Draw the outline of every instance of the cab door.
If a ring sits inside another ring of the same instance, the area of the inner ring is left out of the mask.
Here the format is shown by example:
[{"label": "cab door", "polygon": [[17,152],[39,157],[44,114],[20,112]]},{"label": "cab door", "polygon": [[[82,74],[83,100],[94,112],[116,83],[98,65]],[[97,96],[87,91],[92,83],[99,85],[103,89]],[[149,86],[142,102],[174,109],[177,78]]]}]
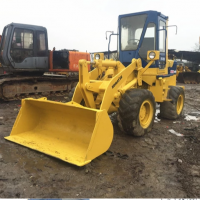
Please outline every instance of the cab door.
[{"label": "cab door", "polygon": [[8,58],[10,62],[15,69],[34,69],[36,66],[34,55],[34,43],[33,45],[34,37],[34,30],[20,27],[14,27],[12,31],[10,44],[10,48],[8,51]]}]

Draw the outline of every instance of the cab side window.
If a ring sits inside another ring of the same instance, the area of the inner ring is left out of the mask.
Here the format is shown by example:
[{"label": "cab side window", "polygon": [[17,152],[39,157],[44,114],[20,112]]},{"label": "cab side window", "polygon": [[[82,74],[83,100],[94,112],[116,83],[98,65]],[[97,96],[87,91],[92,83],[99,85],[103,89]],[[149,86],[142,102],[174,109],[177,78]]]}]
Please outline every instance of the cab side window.
[{"label": "cab side window", "polygon": [[160,28],[159,35],[159,51],[161,52],[165,52],[165,36],[166,38],[165,33],[166,33],[165,28],[166,25],[165,22],[164,22],[160,20],[159,30]]},{"label": "cab side window", "polygon": [[17,28],[15,28],[13,35],[11,47],[10,54],[14,62],[21,63],[24,59],[28,57],[32,57],[33,55],[33,32],[30,30],[23,29]]},{"label": "cab side window", "polygon": [[36,46],[37,52],[37,56],[42,56],[40,57],[45,56],[46,56],[47,49],[45,37],[45,32],[39,31],[37,31],[37,45],[36,43],[37,48]]},{"label": "cab side window", "polygon": [[[165,54],[166,52],[166,23],[164,21],[160,20],[159,25],[159,50],[161,54]],[[163,57],[161,57],[165,60],[159,60],[158,65],[159,63],[159,69],[164,69],[166,64],[165,58]]]}]

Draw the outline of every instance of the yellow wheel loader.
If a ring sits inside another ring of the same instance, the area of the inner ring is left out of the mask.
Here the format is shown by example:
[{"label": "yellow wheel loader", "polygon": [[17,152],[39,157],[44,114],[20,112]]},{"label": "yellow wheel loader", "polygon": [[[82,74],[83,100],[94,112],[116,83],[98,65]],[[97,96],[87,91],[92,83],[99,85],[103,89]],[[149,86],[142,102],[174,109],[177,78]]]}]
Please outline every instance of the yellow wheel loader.
[{"label": "yellow wheel loader", "polygon": [[[169,119],[176,119],[181,115],[184,104],[184,87],[176,87],[176,62],[168,59],[167,36],[168,18],[159,12],[153,11],[144,12],[122,15],[119,16],[119,50],[119,61],[114,61],[110,59],[103,60],[104,55],[100,53],[95,54],[95,60],[91,62],[84,60],[79,60],[79,82],[76,87],[71,101],[67,103],[61,103],[47,100],[46,98],[36,99],[27,98],[22,100],[22,105],[10,135],[6,139],[19,144],[44,153],[55,157],[78,166],[85,165],[108,150],[113,139],[113,127],[108,114],[118,111],[118,120],[120,128],[128,134],[136,136],[141,136],[151,131],[154,121],[156,108],[155,104],[160,102],[160,112],[161,116]],[[88,65],[93,64],[94,70],[88,73]]]}]

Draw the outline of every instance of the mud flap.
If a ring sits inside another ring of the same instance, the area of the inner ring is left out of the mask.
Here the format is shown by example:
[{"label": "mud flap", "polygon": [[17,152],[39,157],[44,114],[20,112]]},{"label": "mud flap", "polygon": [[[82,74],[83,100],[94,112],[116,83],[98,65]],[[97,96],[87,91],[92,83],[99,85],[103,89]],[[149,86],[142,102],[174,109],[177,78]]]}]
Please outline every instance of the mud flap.
[{"label": "mud flap", "polygon": [[106,151],[110,147],[113,137],[113,127],[106,110],[89,109],[73,102],[66,103],[62,103],[46,100],[46,97],[41,99],[23,99],[21,108],[18,115],[11,132],[10,136],[4,138],[5,139],[44,153],[51,156],[55,157],[78,166],[82,166],[88,163],[92,160]]}]

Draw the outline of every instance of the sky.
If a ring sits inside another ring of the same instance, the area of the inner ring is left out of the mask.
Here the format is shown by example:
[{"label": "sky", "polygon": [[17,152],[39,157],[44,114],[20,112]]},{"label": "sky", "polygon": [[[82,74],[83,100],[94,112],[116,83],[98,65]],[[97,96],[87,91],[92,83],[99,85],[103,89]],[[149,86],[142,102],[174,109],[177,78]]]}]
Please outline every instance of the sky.
[{"label": "sky", "polygon": [[[118,20],[118,15],[138,12],[150,10],[158,11],[169,17],[169,25],[177,25],[178,29],[177,36],[176,33],[175,28],[169,28],[168,33],[168,49],[185,50],[194,50],[195,46],[195,43],[199,43],[200,29],[199,21],[200,19],[200,0],[136,0],[103,0],[99,1],[95,0],[0,0],[0,17],[0,30],[3,31],[4,26],[13,22],[20,23],[43,26],[47,28],[48,34],[48,44],[50,49],[56,48],[56,50],[63,49],[74,49],[85,52],[96,52],[107,51],[108,47],[108,41],[105,36],[105,31],[113,31],[117,34]],[[111,50],[117,50],[117,36],[113,36],[111,42]]]}]

